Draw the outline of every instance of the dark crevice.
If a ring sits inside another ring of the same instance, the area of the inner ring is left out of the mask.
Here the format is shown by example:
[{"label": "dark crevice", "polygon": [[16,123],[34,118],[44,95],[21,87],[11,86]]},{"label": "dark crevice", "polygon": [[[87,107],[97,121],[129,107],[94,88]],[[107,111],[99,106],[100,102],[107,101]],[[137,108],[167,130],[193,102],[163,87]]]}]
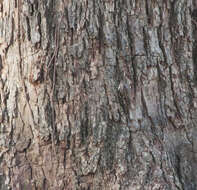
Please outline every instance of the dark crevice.
[{"label": "dark crevice", "polygon": [[[38,23],[38,27],[39,25],[38,30],[38,31],[40,35],[40,39],[42,39],[42,35],[41,26],[41,19],[42,21],[41,17],[41,13],[39,11],[37,17]],[[41,41],[40,42],[41,44]]]},{"label": "dark crevice", "polygon": [[193,44],[192,55],[193,62],[194,72],[194,79],[193,79],[196,86],[197,84],[197,9],[195,9],[194,11],[193,9],[192,15],[192,19],[193,35],[194,40]]},{"label": "dark crevice", "polygon": [[15,7],[16,9],[18,5],[18,1],[16,0],[15,0]]},{"label": "dark crevice", "polygon": [[82,117],[81,120],[82,120],[81,131],[82,143],[86,143],[89,135],[89,120],[88,111],[88,107],[87,102],[84,109],[85,115],[84,120]]},{"label": "dark crevice", "polygon": [[149,0],[145,0],[145,5],[147,17],[148,18],[147,21],[149,25],[153,25],[152,17],[151,8],[149,6]]},{"label": "dark crevice", "polygon": [[53,32],[53,28],[54,16],[53,1],[50,1],[48,4],[48,6],[44,5],[46,6],[46,9],[44,13],[44,17],[48,18],[46,19],[47,23],[46,28],[47,28],[48,40],[47,48],[46,48],[47,50],[50,49],[51,43],[52,45]]},{"label": "dark crevice", "polygon": [[34,16],[33,15],[35,11],[34,12],[34,8],[33,4],[31,4],[29,10],[30,16]]},{"label": "dark crevice", "polygon": [[99,46],[99,54],[101,54],[101,50],[103,45],[103,40],[104,36],[103,31],[103,15],[101,10],[99,8],[99,13],[98,17],[99,21],[99,30],[98,34]]},{"label": "dark crevice", "polygon": [[[144,49],[146,53],[147,58],[149,58],[149,48],[150,50],[149,45],[148,41],[149,41],[146,31],[146,29],[147,28],[143,27],[143,36],[144,40],[143,38],[144,44]],[[149,66],[148,64],[147,66]]]},{"label": "dark crevice", "polygon": [[[1,72],[2,68],[3,70],[2,58],[0,54],[0,74]],[[1,98],[1,95],[0,97]],[[0,100],[1,100],[2,99],[0,99]]]},{"label": "dark crevice", "polygon": [[68,10],[66,6],[64,12],[65,12],[65,16],[67,23],[68,29],[70,32],[70,26],[69,17],[68,13],[69,15]]},{"label": "dark crevice", "polygon": [[95,0],[93,0],[93,12],[95,16],[96,12],[95,10],[97,9],[95,9],[96,5],[95,4]]},{"label": "dark crevice", "polygon": [[34,3],[33,4],[35,8],[35,10],[38,10],[38,4],[39,6],[38,1],[39,0],[34,0]]},{"label": "dark crevice", "polygon": [[6,54],[7,54],[9,47],[13,44],[14,40],[14,37],[15,25],[14,19],[13,16],[11,22],[12,22],[11,26],[12,24],[11,32],[11,36],[10,40],[6,49]]},{"label": "dark crevice", "polygon": [[28,17],[26,17],[27,29],[27,37],[30,42],[31,40],[31,33],[30,22]]},{"label": "dark crevice", "polygon": [[166,97],[165,88],[167,87],[167,83],[166,82],[162,77],[162,73],[160,69],[159,64],[157,65],[158,79],[158,88],[160,107],[159,105],[160,109],[160,111],[162,115],[161,116],[161,123],[163,126],[163,127],[167,125],[167,119],[166,119],[167,117],[165,107],[165,103]]},{"label": "dark crevice", "polygon": [[164,59],[164,64],[167,65],[169,64],[167,60],[167,56],[169,55],[166,55],[165,48],[163,44],[162,33],[162,25],[161,23],[157,31],[158,38],[159,44],[159,46],[162,51]]},{"label": "dark crevice", "polygon": [[[135,64],[134,59],[131,60],[131,64],[133,71],[133,82],[134,88],[133,86],[134,90],[134,97],[136,97],[137,91],[137,81],[138,83],[137,78],[137,68]],[[133,54],[133,43],[132,34],[130,30],[129,20],[128,16],[129,17],[127,14],[127,29],[129,42],[131,57]],[[129,69],[128,70],[129,72]]]},{"label": "dark crevice", "polygon": [[177,176],[182,187],[183,189],[184,187],[184,183],[183,185],[182,179],[181,170],[180,159],[178,155],[176,155],[176,160],[177,162],[175,170],[176,169]]}]

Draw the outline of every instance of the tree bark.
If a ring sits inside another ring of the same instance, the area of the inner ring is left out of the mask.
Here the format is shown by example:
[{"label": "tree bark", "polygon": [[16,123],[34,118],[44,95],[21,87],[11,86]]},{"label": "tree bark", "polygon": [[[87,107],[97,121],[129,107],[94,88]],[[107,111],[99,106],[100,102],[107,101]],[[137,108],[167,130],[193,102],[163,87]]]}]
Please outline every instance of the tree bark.
[{"label": "tree bark", "polygon": [[0,158],[0,190],[7,190],[143,190],[197,190],[197,185],[197,87],[197,5],[195,0],[139,0],[18,0],[12,1],[0,0]]}]

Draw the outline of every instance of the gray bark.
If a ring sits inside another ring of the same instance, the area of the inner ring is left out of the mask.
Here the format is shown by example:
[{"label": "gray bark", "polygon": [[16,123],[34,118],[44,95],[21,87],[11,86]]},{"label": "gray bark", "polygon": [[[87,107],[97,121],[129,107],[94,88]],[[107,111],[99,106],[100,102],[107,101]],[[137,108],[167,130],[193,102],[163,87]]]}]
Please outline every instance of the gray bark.
[{"label": "gray bark", "polygon": [[197,190],[197,185],[197,87],[197,8],[195,0],[101,0],[12,0],[0,0],[0,158],[0,189],[25,190],[122,190]]}]

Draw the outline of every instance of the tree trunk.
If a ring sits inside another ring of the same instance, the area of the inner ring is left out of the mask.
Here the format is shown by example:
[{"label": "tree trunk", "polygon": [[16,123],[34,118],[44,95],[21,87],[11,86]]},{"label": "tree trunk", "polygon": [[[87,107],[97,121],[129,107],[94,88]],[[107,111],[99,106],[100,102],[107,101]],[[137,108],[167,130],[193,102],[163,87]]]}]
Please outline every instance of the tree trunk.
[{"label": "tree trunk", "polygon": [[27,190],[178,190],[197,190],[197,87],[197,8],[195,0],[99,0],[0,0],[0,158],[0,190]]}]

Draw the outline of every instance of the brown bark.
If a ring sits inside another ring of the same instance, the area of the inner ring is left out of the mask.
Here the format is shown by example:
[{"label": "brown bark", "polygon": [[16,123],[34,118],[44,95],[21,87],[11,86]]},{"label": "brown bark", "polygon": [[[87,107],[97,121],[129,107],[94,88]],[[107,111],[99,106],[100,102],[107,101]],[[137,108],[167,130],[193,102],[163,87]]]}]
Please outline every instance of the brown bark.
[{"label": "brown bark", "polygon": [[17,0],[13,1],[1,0],[0,5],[0,157],[0,189],[25,190],[104,190],[142,190],[197,190],[197,132],[196,128],[197,118],[197,93],[196,86],[197,76],[196,72],[197,66],[197,9],[195,0],[151,0],[42,0]]}]

